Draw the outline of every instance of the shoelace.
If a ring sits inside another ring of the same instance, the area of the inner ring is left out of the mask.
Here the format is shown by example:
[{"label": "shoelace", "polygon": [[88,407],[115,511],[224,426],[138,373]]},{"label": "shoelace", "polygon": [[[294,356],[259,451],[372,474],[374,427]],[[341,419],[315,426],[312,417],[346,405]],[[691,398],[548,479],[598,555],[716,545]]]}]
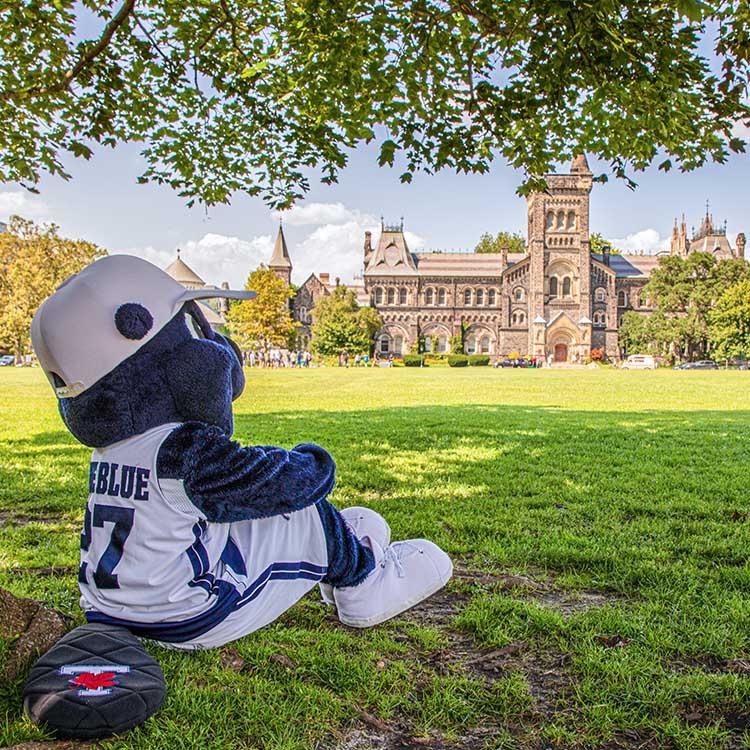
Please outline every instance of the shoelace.
[{"label": "shoelace", "polygon": [[396,546],[392,545],[386,548],[384,552],[383,562],[381,563],[382,567],[385,567],[386,563],[390,561],[394,564],[399,578],[403,578],[405,574],[400,556],[401,551],[408,546],[422,553],[422,550],[415,545],[403,542]]}]

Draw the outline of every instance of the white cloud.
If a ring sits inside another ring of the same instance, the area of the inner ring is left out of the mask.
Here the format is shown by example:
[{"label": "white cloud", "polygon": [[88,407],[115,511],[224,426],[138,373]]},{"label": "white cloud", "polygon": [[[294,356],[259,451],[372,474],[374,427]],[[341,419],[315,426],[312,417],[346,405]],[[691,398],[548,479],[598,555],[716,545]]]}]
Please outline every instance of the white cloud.
[{"label": "white cloud", "polygon": [[[180,245],[182,260],[208,284],[220,286],[222,282],[228,281],[231,288],[243,288],[249,274],[262,263],[269,261],[273,247],[273,239],[268,235],[257,236],[248,240],[212,233],[208,233],[198,240],[189,240]],[[142,248],[131,248],[114,252],[121,252],[142,257],[163,269],[177,257],[175,251],[158,249],[150,246]]]},{"label": "white cloud", "polygon": [[31,197],[30,194],[24,191],[19,190],[17,191],[6,191],[0,192],[0,218],[6,219],[13,215],[18,215],[28,219],[33,219],[46,217],[49,212],[48,207],[41,200]]},{"label": "white cloud", "polygon": [[628,235],[623,238],[609,240],[613,245],[625,253],[636,253],[643,252],[647,254],[655,254],[662,251],[668,250],[670,241],[668,237],[662,238],[657,230],[649,228]]},{"label": "white cloud", "polygon": [[[318,227],[290,251],[294,268],[295,280],[301,283],[312,273],[329,272],[332,283],[337,276],[345,283],[351,282],[354,276],[362,274],[364,237],[365,231],[371,231],[373,235],[373,246],[375,247],[379,238],[380,224],[373,216],[363,215],[359,219],[340,224],[327,224]],[[424,246],[424,239],[415,233],[406,231],[405,235],[409,248],[413,251]]]},{"label": "white cloud", "polygon": [[[377,243],[381,223],[373,216],[339,203],[331,204],[311,204],[285,212],[284,224],[311,227],[301,240],[295,242],[290,239],[291,232],[285,233],[293,268],[293,282],[302,284],[311,273],[329,273],[332,281],[338,276],[344,284],[362,273],[364,234],[368,230],[373,233],[373,244]],[[251,272],[271,258],[275,237],[275,230],[273,235],[260,235],[247,240],[218,234],[206,234],[201,239],[186,241],[179,245],[183,261],[209,284],[219,285],[227,280],[232,288],[242,288]],[[168,266],[176,257],[174,249],[164,250],[148,246],[117,251],[139,256],[162,268]],[[415,233],[406,231],[405,235],[411,251],[424,247],[424,239]]]},{"label": "white cloud", "polygon": [[283,222],[291,226],[300,226],[334,224],[342,224],[359,218],[360,212],[349,209],[340,202],[332,203],[319,203],[313,202],[308,204],[298,204],[285,211],[276,211],[271,214],[272,219],[277,221],[281,218]]}]

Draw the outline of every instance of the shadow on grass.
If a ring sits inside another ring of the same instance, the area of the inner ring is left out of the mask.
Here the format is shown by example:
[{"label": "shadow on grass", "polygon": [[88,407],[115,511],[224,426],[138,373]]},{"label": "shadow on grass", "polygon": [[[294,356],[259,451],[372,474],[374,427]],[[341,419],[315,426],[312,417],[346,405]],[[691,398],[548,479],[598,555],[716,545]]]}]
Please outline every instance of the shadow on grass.
[{"label": "shadow on grass", "polygon": [[[557,714],[558,687],[546,702],[558,725],[548,731],[588,731],[593,746],[606,743],[613,732],[646,726],[665,741],[674,730],[673,712],[690,716],[693,703],[706,706],[707,725],[741,704],[745,694],[727,675],[674,676],[670,663],[676,657],[742,658],[748,651],[750,630],[747,498],[750,490],[748,412],[600,412],[476,405],[447,407],[425,406],[337,413],[313,411],[237,416],[236,437],[245,444],[317,442],[329,450],[338,463],[338,484],[332,500],[341,505],[367,503],[387,516],[396,537],[427,536],[481,570],[554,570],[556,586],[617,592],[605,604],[566,616],[517,592],[472,586],[463,593],[460,610],[428,626],[462,630],[480,650],[517,640],[530,644],[522,654],[564,654],[569,662],[567,678],[577,691]],[[329,627],[320,606],[308,600],[267,630],[241,641],[237,648],[249,667],[239,675],[223,667],[217,654],[161,655],[175,691],[165,714],[189,735],[198,707],[207,717],[223,713],[234,718],[210,729],[229,744],[242,735],[267,746],[301,747],[347,721],[353,702],[382,716],[406,714],[416,727],[459,729],[464,715],[498,723],[497,695],[450,673],[437,681],[419,651],[402,656],[400,637],[408,619],[360,635]],[[0,442],[0,511],[82,516],[89,451],[62,430]],[[27,580],[29,594],[46,585],[54,599],[62,597],[62,580]],[[156,724],[129,736],[132,747],[147,747],[160,730]],[[288,674],[268,661],[280,649],[298,665]],[[58,565],[78,540],[63,540],[48,554]],[[534,673],[519,656],[514,662],[534,686]],[[600,636],[619,636],[626,647],[608,648]],[[245,714],[241,712],[249,693],[262,696]],[[693,727],[680,723],[681,741],[692,737]],[[0,528],[0,541],[23,540]],[[513,682],[509,707],[519,703]],[[386,667],[373,667],[384,653]],[[313,715],[309,730],[298,728]],[[429,687],[412,687],[419,678]]]}]

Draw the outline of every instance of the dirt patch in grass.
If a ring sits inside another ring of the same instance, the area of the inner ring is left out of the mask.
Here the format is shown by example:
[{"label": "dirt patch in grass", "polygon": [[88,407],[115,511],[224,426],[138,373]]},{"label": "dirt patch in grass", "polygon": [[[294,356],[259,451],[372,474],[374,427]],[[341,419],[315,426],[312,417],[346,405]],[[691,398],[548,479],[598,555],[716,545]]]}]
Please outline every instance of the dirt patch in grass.
[{"label": "dirt patch in grass", "polygon": [[34,523],[43,524],[55,524],[60,523],[61,519],[45,516],[30,516],[22,514],[18,514],[10,511],[0,511],[0,529],[7,526],[14,527],[24,527]]}]

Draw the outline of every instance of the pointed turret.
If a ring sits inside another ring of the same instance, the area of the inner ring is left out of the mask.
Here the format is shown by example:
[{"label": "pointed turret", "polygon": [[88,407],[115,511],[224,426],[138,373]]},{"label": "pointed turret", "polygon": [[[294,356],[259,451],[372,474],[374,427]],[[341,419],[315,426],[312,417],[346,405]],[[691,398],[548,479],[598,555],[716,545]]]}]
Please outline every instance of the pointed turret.
[{"label": "pointed turret", "polygon": [[184,262],[180,256],[180,249],[178,248],[176,258],[164,271],[181,284],[188,289],[199,289],[207,285],[204,280],[200,277]]},{"label": "pointed turret", "polygon": [[283,279],[287,284],[291,284],[292,263],[288,251],[282,225],[280,222],[278,233],[275,241],[273,253],[268,266],[278,277]]},{"label": "pointed turret", "polygon": [[585,154],[582,153],[575,156],[571,165],[571,174],[592,174]]}]

